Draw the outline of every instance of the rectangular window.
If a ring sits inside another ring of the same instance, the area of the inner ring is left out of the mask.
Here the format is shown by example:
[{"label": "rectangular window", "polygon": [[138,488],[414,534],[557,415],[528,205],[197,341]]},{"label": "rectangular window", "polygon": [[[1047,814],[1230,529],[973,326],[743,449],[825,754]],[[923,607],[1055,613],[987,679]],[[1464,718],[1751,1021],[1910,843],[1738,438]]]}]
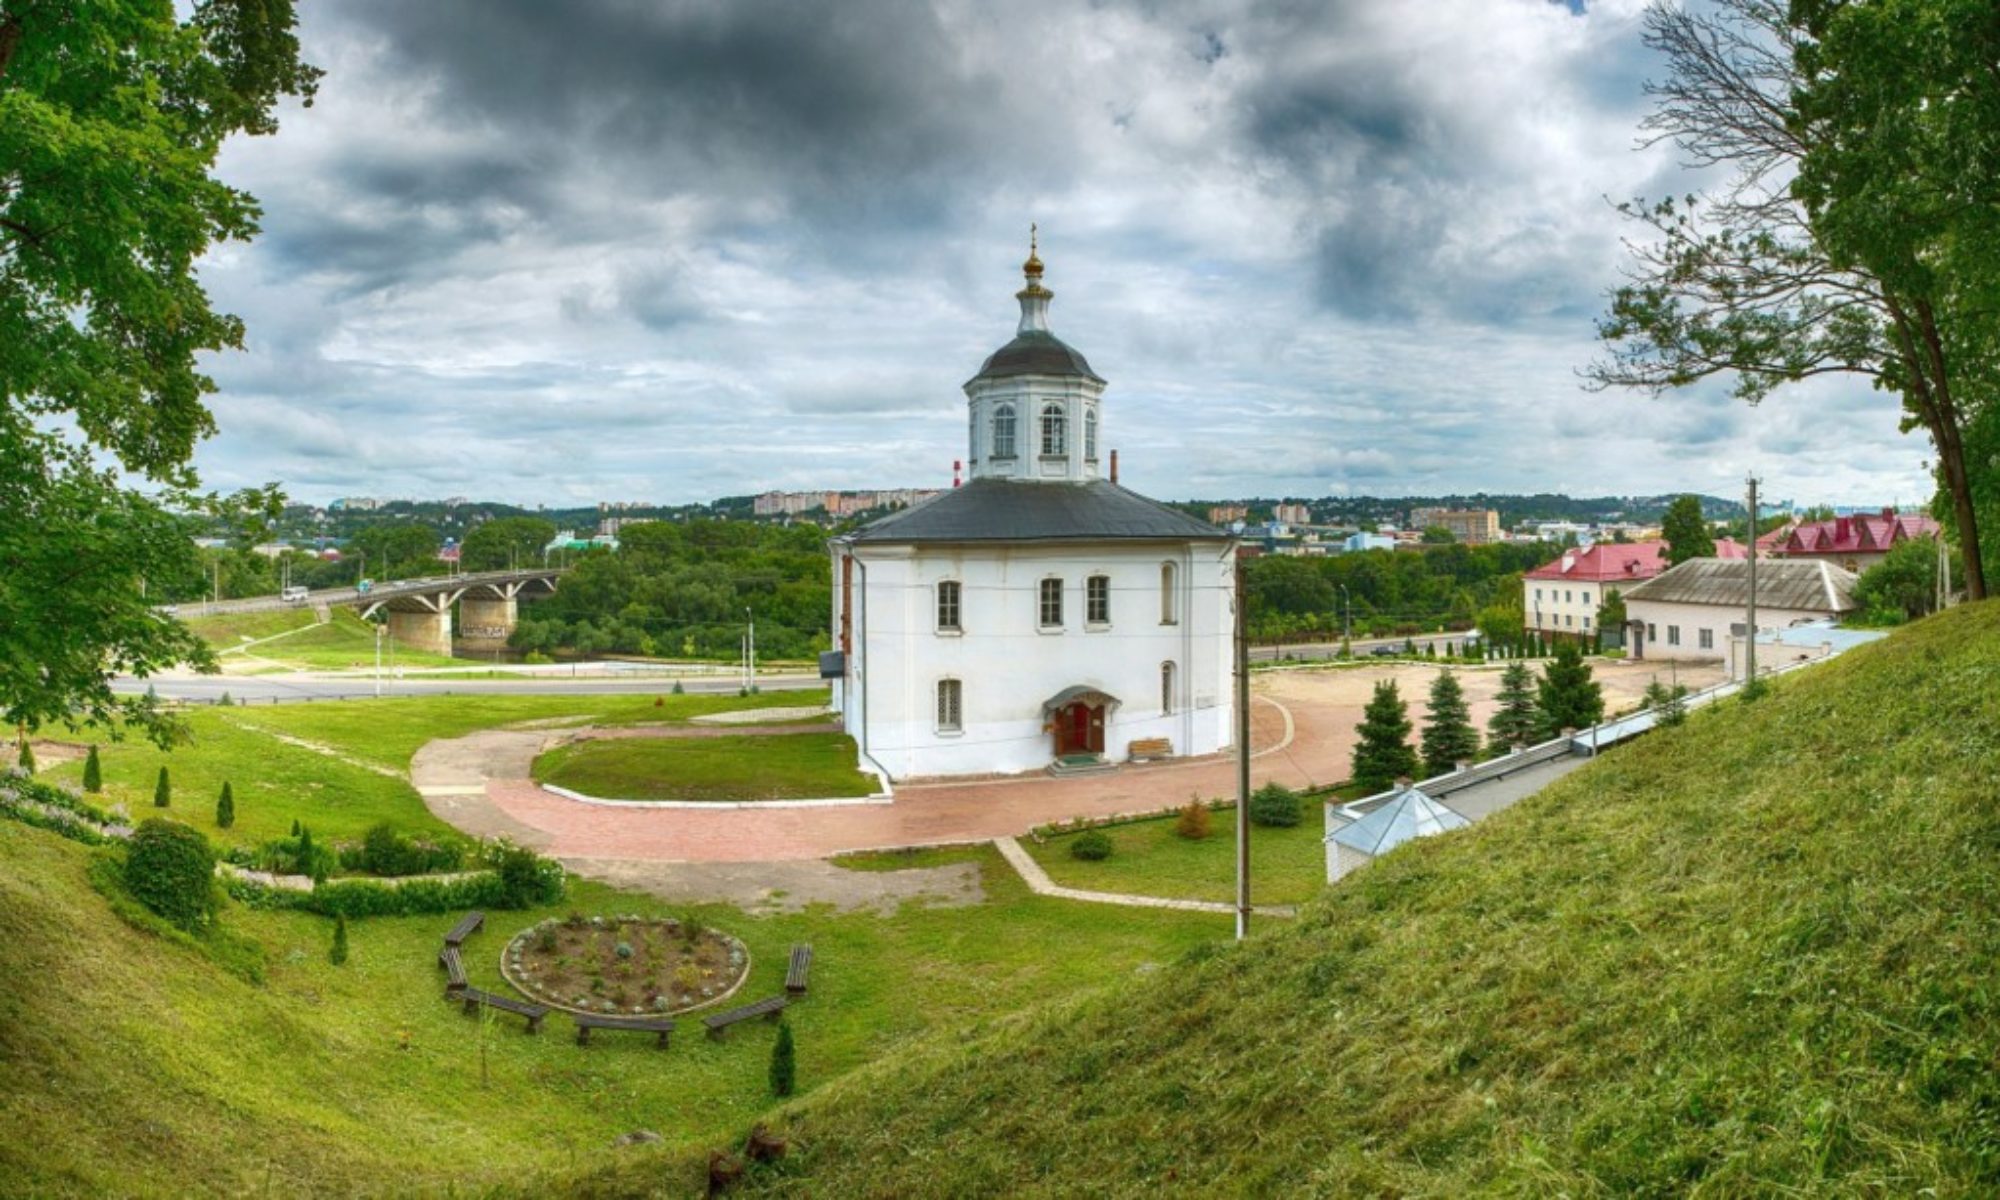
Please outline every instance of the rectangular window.
[{"label": "rectangular window", "polygon": [[1564,614],[1564,625],[1570,627],[1574,627],[1575,619],[1574,614]]},{"label": "rectangular window", "polygon": [[1110,581],[1108,576],[1102,575],[1088,576],[1086,593],[1087,607],[1087,622],[1096,625],[1107,625],[1110,620]]},{"label": "rectangular window", "polygon": [[1572,591],[1566,589],[1564,593],[1564,599],[1565,603],[1569,603],[1573,602],[1573,595]]},{"label": "rectangular window", "polygon": [[957,632],[961,630],[961,584],[953,579],[937,583],[937,627],[939,631]]},{"label": "rectangular window", "polygon": [[1542,589],[1536,587],[1535,592],[1535,599],[1538,605],[1542,599]]},{"label": "rectangular window", "polygon": [[1680,645],[1680,628],[1676,625],[1669,625],[1667,628],[1667,644],[1671,646],[1676,646]]},{"label": "rectangular window", "polygon": [[939,681],[937,685],[937,708],[936,723],[939,732],[958,732],[962,730],[962,686],[960,680],[948,679]]},{"label": "rectangular window", "polygon": [[1063,582],[1059,579],[1045,579],[1040,582],[1039,597],[1039,625],[1044,628],[1060,628],[1063,624]]},{"label": "rectangular window", "polygon": [[1162,665],[1161,674],[1161,706],[1164,715],[1171,715],[1174,711],[1175,666],[1170,660]]},{"label": "rectangular window", "polygon": [[1582,627],[1587,630],[1591,628],[1591,616],[1585,615],[1582,619]]},{"label": "rectangular window", "polygon": [[1648,641],[1658,641],[1657,627],[1651,623],[1646,623],[1646,637]]},{"label": "rectangular window", "polygon": [[1579,592],[1582,602],[1589,604],[1591,597],[1588,589],[1584,589]]},{"label": "rectangular window", "polygon": [[1698,633],[1698,645],[1700,649],[1709,650],[1714,649],[1714,631],[1709,628],[1701,628]]}]

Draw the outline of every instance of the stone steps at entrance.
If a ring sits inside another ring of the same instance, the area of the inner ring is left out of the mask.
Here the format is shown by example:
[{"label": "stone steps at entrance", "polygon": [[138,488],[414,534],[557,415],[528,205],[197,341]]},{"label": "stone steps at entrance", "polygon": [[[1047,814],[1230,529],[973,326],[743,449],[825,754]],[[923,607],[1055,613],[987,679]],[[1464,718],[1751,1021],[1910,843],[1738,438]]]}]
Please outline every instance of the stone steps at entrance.
[{"label": "stone steps at entrance", "polygon": [[1046,768],[1049,775],[1057,777],[1066,777],[1104,772],[1112,770],[1114,765],[1103,760],[1098,754],[1073,754],[1059,757]]}]

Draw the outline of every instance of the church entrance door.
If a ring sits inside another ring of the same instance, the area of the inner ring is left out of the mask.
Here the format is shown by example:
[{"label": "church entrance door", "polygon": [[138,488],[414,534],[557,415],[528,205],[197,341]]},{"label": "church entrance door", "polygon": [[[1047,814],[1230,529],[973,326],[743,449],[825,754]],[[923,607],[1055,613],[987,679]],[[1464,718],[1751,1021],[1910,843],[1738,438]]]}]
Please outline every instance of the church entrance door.
[{"label": "church entrance door", "polygon": [[1058,757],[1087,753],[1102,753],[1104,748],[1104,705],[1092,705],[1077,701],[1067,705],[1057,711],[1055,725],[1056,753]]}]

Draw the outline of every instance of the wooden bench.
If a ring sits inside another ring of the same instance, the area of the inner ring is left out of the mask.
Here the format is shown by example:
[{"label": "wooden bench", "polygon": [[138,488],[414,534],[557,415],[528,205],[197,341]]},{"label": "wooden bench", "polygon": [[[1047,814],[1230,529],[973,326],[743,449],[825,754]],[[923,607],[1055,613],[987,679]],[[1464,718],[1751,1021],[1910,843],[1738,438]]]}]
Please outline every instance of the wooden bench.
[{"label": "wooden bench", "polygon": [[728,1028],[737,1023],[759,1017],[776,1021],[790,1002],[785,995],[777,995],[703,1018],[708,1037],[713,1040],[723,1040]]},{"label": "wooden bench", "polygon": [[1173,757],[1171,740],[1167,738],[1149,738],[1132,740],[1128,746],[1128,758],[1132,761],[1148,761],[1153,759]]},{"label": "wooden bench", "polygon": [[459,947],[467,937],[479,930],[483,926],[484,917],[482,912],[475,911],[469,913],[462,919],[445,935],[444,944],[449,947]]},{"label": "wooden bench", "polygon": [[453,998],[466,987],[468,982],[459,946],[445,946],[438,954],[438,963],[447,973],[446,997]]},{"label": "wooden bench", "polygon": [[467,986],[459,993],[466,1015],[474,1015],[481,1005],[520,1015],[526,1019],[528,1033],[539,1033],[542,1021],[549,1010],[546,1006],[525,1002]]},{"label": "wooden bench", "polygon": [[606,1016],[585,1013],[572,1013],[577,1030],[577,1045],[588,1045],[590,1032],[594,1029],[619,1030],[656,1033],[658,1037],[658,1047],[664,1049],[668,1047],[675,1023],[672,1019],[660,1018]]},{"label": "wooden bench", "polygon": [[810,944],[796,945],[791,949],[788,969],[785,984],[785,990],[788,996],[794,998],[803,997],[808,989],[808,976],[813,956],[813,950]]}]

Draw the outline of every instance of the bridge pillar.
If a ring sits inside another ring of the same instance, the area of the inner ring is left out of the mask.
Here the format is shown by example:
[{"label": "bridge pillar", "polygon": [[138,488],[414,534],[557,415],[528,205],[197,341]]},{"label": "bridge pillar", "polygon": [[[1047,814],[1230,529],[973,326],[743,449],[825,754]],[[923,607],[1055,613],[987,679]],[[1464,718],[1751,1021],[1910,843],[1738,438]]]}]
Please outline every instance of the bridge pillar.
[{"label": "bridge pillar", "polygon": [[476,597],[468,595],[461,599],[458,632],[459,644],[465,648],[475,650],[492,650],[504,647],[517,624],[518,602],[512,597]]},{"label": "bridge pillar", "polygon": [[439,612],[388,610],[388,633],[401,646],[449,657],[452,651],[451,616],[449,606]]}]

